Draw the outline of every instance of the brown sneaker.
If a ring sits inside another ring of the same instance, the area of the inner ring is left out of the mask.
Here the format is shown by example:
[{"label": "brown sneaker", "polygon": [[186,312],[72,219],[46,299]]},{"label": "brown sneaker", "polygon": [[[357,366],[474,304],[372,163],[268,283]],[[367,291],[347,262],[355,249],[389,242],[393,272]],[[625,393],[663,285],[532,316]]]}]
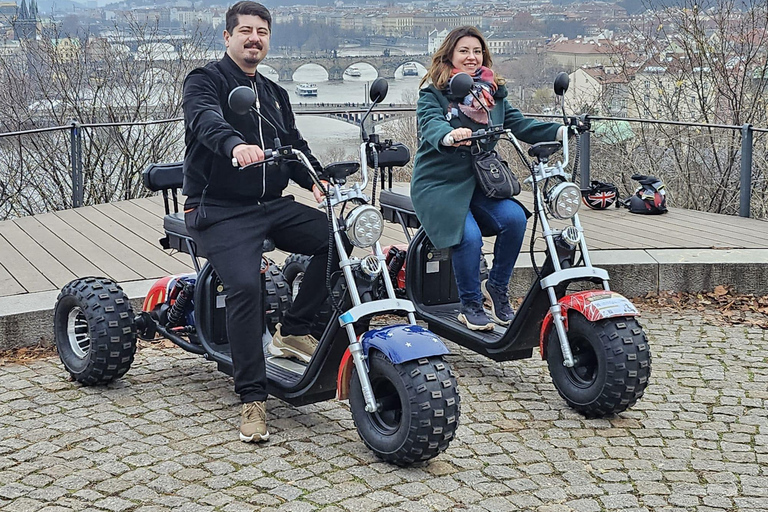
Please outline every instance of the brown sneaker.
[{"label": "brown sneaker", "polygon": [[243,404],[240,428],[240,440],[244,442],[256,442],[265,441],[269,438],[269,434],[266,423],[266,401],[256,401]]},{"label": "brown sneaker", "polygon": [[272,338],[272,340],[267,347],[270,354],[274,356],[295,358],[307,363],[310,361],[318,345],[318,341],[312,335],[284,335],[280,332],[282,327],[279,322],[276,327],[276,331]]}]

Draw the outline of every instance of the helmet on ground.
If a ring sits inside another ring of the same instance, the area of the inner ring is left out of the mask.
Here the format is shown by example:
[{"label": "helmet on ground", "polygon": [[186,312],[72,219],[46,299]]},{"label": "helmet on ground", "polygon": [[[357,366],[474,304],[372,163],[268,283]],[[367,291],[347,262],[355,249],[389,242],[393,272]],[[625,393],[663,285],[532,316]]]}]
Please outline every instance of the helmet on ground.
[{"label": "helmet on ground", "polygon": [[582,200],[586,206],[592,209],[601,210],[608,208],[618,199],[618,188],[612,183],[607,183],[599,181],[591,181],[591,186],[581,190]]},{"label": "helmet on ground", "polygon": [[666,201],[666,192],[664,183],[658,178],[654,176],[642,175],[633,175],[632,178],[640,183],[634,194],[624,202],[624,205],[629,208],[630,212],[642,214],[662,214],[667,212]]}]

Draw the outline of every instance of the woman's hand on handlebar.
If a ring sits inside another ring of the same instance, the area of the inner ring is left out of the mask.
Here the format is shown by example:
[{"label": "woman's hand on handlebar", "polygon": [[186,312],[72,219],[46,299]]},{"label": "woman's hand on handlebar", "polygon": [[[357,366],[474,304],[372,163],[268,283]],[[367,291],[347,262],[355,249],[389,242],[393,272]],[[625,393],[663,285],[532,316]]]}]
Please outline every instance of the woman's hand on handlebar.
[{"label": "woman's hand on handlebar", "polygon": [[265,158],[264,152],[258,145],[240,144],[233,149],[232,154],[233,166],[236,160],[238,167],[244,167],[264,160]]},{"label": "woman's hand on handlebar", "polygon": [[457,147],[464,145],[468,146],[472,144],[470,137],[472,137],[472,131],[468,128],[462,128],[457,128],[448,133],[443,139],[444,145],[450,146]]}]

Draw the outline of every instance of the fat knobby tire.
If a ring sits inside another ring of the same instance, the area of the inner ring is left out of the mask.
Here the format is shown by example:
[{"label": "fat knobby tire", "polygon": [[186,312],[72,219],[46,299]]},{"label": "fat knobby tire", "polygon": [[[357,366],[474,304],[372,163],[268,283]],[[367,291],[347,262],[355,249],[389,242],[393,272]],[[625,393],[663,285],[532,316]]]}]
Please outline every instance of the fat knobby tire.
[{"label": "fat knobby tire", "polygon": [[[395,432],[384,433],[376,427],[374,416],[365,411],[365,404],[356,370],[353,371],[349,400],[354,422],[365,445],[384,461],[401,466],[407,466],[431,459],[446,450],[458,427],[460,411],[460,400],[455,377],[449,365],[439,356],[430,357],[394,364],[382,353],[372,349],[369,355],[369,373],[375,392],[377,387],[376,383],[387,379],[397,391],[402,409],[399,426]],[[378,402],[386,401],[388,397],[376,396]]]},{"label": "fat knobby tire", "polygon": [[568,323],[568,336],[576,343],[580,342],[589,344],[595,352],[598,367],[594,384],[590,387],[578,387],[562,364],[563,359],[557,335],[554,329],[550,335],[547,348],[547,359],[551,375],[559,394],[573,408],[588,418],[603,417],[622,412],[633,406],[643,395],[648,384],[651,372],[651,354],[646,334],[635,317],[617,317],[591,322],[578,313],[570,312]]},{"label": "fat knobby tire", "polygon": [[292,302],[291,288],[286,282],[283,274],[277,264],[270,264],[265,275],[265,289],[266,321],[270,333],[274,334],[276,330],[276,325],[282,321],[283,314],[290,309]]},{"label": "fat knobby tire", "polygon": [[[93,385],[106,384],[124,375],[130,367],[134,359],[137,336],[133,313],[129,300],[119,285],[110,279],[90,277],[72,281],[63,288],[58,296],[54,312],[54,325],[55,341],[60,358],[73,379],[85,385]],[[70,344],[68,332],[68,317],[78,307],[86,323],[90,345],[82,356],[76,355]]]},{"label": "fat knobby tire", "polygon": [[283,275],[288,286],[291,287],[295,278],[301,273],[305,272],[312,258],[312,256],[294,253],[287,257],[282,267]]}]

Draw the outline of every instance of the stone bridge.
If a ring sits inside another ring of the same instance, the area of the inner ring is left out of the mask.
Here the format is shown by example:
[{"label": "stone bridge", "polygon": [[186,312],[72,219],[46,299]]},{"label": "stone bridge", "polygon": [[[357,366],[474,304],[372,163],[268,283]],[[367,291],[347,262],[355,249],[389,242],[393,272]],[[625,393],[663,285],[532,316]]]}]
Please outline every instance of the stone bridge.
[{"label": "stone bridge", "polygon": [[343,73],[349,66],[362,63],[368,64],[378,71],[378,76],[390,79],[395,78],[395,71],[402,65],[408,62],[416,62],[428,69],[431,62],[431,55],[427,54],[417,55],[373,56],[329,57],[324,56],[312,57],[298,57],[294,58],[282,57],[272,57],[268,55],[263,64],[273,68],[278,74],[280,82],[292,82],[294,72],[300,67],[307,64],[316,64],[324,68],[329,76],[328,81],[343,80]]},{"label": "stone bridge", "polygon": [[[361,103],[347,103],[343,104],[335,103],[314,103],[308,104],[291,105],[295,114],[312,115],[317,115],[347,122],[348,123],[359,126],[361,120],[369,106]],[[415,105],[399,104],[390,103],[386,110],[373,111],[369,116],[368,121],[373,122],[379,122],[387,120],[391,120],[400,117],[411,117],[415,115]]]}]

